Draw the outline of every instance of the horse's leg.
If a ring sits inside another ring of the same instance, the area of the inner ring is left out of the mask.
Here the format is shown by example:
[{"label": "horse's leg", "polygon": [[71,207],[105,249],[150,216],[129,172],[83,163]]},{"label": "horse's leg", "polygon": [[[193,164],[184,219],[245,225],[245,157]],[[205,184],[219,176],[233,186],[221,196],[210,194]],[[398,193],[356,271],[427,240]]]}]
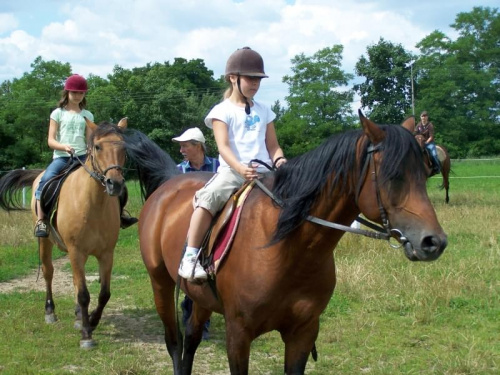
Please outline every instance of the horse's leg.
[{"label": "horse's leg", "polygon": [[55,305],[53,300],[52,287],[52,283],[53,279],[54,269],[52,261],[52,253],[53,245],[48,238],[39,238],[39,247],[40,255],[42,266],[42,271],[46,286],[45,314],[45,323],[53,323],[57,321],[57,317],[55,313]]},{"label": "horse's leg", "polygon": [[102,313],[106,305],[109,300],[111,295],[110,290],[110,286],[112,269],[113,261],[113,248],[111,251],[107,251],[104,255],[102,255],[98,258],[99,266],[100,286],[101,286],[96,309],[90,314],[89,322],[92,332],[97,326],[102,316]]},{"label": "horse's leg", "polygon": [[[81,333],[82,335],[80,343],[80,348],[90,348],[95,346],[96,344],[92,338],[92,330],[90,326],[88,309],[90,302],[90,294],[86,285],[85,272],[85,264],[87,259],[86,255],[81,254],[74,248],[68,250],[73,273],[73,281],[75,289],[76,299],[79,309],[77,307],[76,311],[81,313]],[[78,322],[75,322],[75,326],[78,326]]]},{"label": "horse's leg", "polygon": [[161,260],[154,268],[146,262],[150,278],[154,296],[154,300],[157,312],[162,321],[164,328],[164,337],[167,350],[173,362],[174,374],[181,374],[182,352],[182,344],[178,341],[174,299],[175,283],[169,275],[164,263]]},{"label": "horse's leg", "polygon": [[285,374],[289,375],[293,374],[298,375],[304,374],[306,365],[310,354],[312,350],[319,331],[319,319],[317,318],[311,320],[305,325],[287,331],[281,332],[281,336],[285,344],[285,364],[284,366]]},{"label": "horse's leg", "polygon": [[449,176],[451,165],[449,157],[447,157],[443,164],[442,169],[443,182],[443,186],[445,190],[446,197],[445,198],[445,202],[449,204]]},{"label": "horse's leg", "polygon": [[250,348],[253,338],[244,328],[240,321],[236,319],[228,319],[226,316],[226,348],[228,357],[230,372],[231,374],[246,375],[248,374],[249,364]]},{"label": "horse's leg", "polygon": [[184,347],[184,352],[182,360],[182,366],[184,374],[191,374],[193,364],[196,351],[202,339],[203,331],[205,322],[210,318],[211,312],[198,306],[196,302],[193,301],[193,307],[191,315],[186,324]]}]

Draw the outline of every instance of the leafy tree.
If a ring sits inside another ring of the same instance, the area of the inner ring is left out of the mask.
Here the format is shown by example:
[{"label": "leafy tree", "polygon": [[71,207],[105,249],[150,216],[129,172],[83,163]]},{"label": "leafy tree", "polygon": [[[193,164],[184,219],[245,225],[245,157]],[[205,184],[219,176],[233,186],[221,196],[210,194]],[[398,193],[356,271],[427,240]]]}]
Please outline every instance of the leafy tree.
[{"label": "leafy tree", "polygon": [[[333,134],[344,130],[351,125],[349,118],[351,114],[350,105],[353,99],[353,92],[347,89],[347,84],[354,77],[341,69],[341,64],[343,48],[340,44],[320,50],[311,56],[306,56],[302,53],[292,59],[292,75],[283,76],[283,81],[289,85],[289,94],[285,99],[289,107],[284,111],[279,112],[280,120],[277,124],[277,131],[280,142],[288,156],[295,156],[315,147],[327,137]],[[274,109],[281,109],[276,104]]]},{"label": "leafy tree", "polygon": [[354,85],[354,90],[360,95],[362,107],[369,109],[371,119],[380,123],[399,124],[406,117],[412,113],[411,72],[409,65],[415,58],[411,53],[405,50],[401,44],[394,44],[381,38],[378,43],[367,47],[367,57],[361,56],[355,66],[356,74],[365,78],[364,82]]},{"label": "leafy tree", "polygon": [[500,38],[500,17],[497,9],[475,7],[471,12],[458,14],[452,27],[459,33],[457,39],[453,40],[439,31],[435,31],[421,41],[417,46],[421,52],[421,56],[416,63],[419,90],[417,92],[418,106],[419,110],[428,110],[437,129],[436,140],[448,146],[452,157],[461,157],[500,154],[499,142],[500,134],[500,60],[500,51],[498,42]]},{"label": "leafy tree", "polygon": [[[89,94],[89,100],[93,103],[92,107],[97,118],[108,119],[115,122],[121,117],[128,116],[130,126],[140,130],[146,134],[175,158],[179,155],[178,145],[170,139],[178,135],[188,127],[197,126],[201,127],[205,116],[209,109],[222,97],[222,81],[213,79],[213,72],[206,68],[202,60],[198,59],[188,61],[181,58],[176,58],[173,64],[166,62],[162,64],[156,63],[127,70],[119,66],[114,66],[113,73],[108,76],[109,81],[103,81],[96,85]],[[205,132],[209,144],[214,141],[209,132]]]},{"label": "leafy tree", "polygon": [[[204,117],[211,107],[222,98],[223,80],[213,78],[213,72],[207,69],[201,59],[187,60],[178,57],[172,65],[168,62],[151,64],[129,70],[116,65],[107,79],[90,74],[88,78],[89,91],[87,95],[88,109],[93,113],[96,122],[107,121],[116,122],[123,117],[128,117],[130,126],[143,131],[167,150],[175,158],[178,154],[178,145],[170,140],[190,126],[202,126]],[[0,171],[25,166],[45,166],[50,160],[52,152],[47,146],[47,135],[50,112],[57,106],[65,79],[71,74],[71,65],[54,61],[45,61],[39,57],[32,64],[32,70],[18,79],[3,82],[0,86],[0,144],[2,151],[0,158]],[[210,132],[206,132],[209,146],[215,145]]]},{"label": "leafy tree", "polygon": [[[49,162],[51,154],[47,146],[47,137],[50,111],[56,107],[66,78],[71,74],[70,64],[65,64],[55,61],[44,61],[41,57],[37,57],[31,65],[32,71],[24,74],[21,78],[2,83],[1,108],[0,114],[2,131],[12,141],[10,137],[14,137],[13,143],[9,143],[9,149],[14,150],[9,158],[10,162],[6,162],[5,167],[16,168],[32,164],[42,165]],[[39,155],[38,159],[33,157]]]}]

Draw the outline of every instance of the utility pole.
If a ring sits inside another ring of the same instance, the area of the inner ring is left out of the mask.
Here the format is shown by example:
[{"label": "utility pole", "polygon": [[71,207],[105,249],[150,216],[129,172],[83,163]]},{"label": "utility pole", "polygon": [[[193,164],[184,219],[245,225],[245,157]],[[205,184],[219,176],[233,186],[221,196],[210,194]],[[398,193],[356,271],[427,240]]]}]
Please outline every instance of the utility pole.
[{"label": "utility pole", "polygon": [[413,70],[412,68],[415,61],[416,60],[413,60],[408,63],[410,65],[411,77],[411,88],[412,106],[412,113],[414,117],[415,115],[414,98],[414,87],[413,74]]}]

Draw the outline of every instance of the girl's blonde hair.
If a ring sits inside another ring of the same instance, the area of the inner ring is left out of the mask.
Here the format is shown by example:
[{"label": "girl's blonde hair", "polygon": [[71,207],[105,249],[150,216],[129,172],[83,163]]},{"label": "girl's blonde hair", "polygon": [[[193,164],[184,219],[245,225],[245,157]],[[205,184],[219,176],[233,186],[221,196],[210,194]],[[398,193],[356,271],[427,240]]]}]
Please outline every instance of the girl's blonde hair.
[{"label": "girl's blonde hair", "polygon": [[232,95],[233,89],[233,87],[231,83],[230,85],[225,91],[223,96],[223,100],[227,99],[228,98]]}]

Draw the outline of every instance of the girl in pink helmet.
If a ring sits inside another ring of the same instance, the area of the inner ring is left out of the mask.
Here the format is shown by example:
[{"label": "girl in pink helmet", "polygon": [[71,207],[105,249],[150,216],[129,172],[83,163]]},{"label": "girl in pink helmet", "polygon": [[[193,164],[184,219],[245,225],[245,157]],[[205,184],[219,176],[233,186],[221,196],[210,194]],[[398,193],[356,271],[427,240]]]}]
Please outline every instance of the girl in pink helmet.
[{"label": "girl in pink helmet", "polygon": [[[90,135],[86,126],[85,117],[94,122],[94,115],[89,111],[85,109],[86,105],[86,100],[85,95],[88,90],[87,81],[80,75],[74,74],[67,78],[61,98],[56,109],[51,113],[48,134],[48,144],[50,148],[54,150],[53,155],[53,160],[46,169],[35,192],[37,217],[38,218],[34,231],[36,237],[48,237],[49,234],[45,215],[41,208],[40,201],[41,193],[44,186],[49,180],[60,173],[67,164],[71,156],[79,159],[85,163],[87,148],[87,142]],[[131,221],[126,223],[122,222],[122,228],[135,223],[137,219],[128,217],[124,219]]]},{"label": "girl in pink helmet", "polygon": [[225,78],[229,85],[223,100],[212,109],[205,119],[206,126],[213,129],[218,148],[220,165],[215,176],[201,189],[195,195],[195,209],[191,218],[186,249],[178,271],[180,276],[189,280],[202,280],[207,278],[207,274],[197,260],[197,256],[202,240],[210,225],[213,216],[222,208],[233,192],[239,188],[245,181],[258,178],[258,174],[268,171],[263,166],[249,165],[250,160],[257,159],[270,165],[274,164],[278,167],[286,161],[277,139],[274,124],[275,115],[270,108],[253,99],[260,87],[261,79],[266,77],[263,60],[260,54],[247,46],[234,52],[229,58],[226,65]]},{"label": "girl in pink helmet", "polygon": [[67,164],[72,154],[83,162],[85,161],[87,140],[85,117],[94,122],[93,114],[89,111],[85,109],[86,103],[87,82],[84,77],[74,74],[66,80],[63,93],[56,109],[51,113],[48,134],[48,144],[50,148],[54,150],[53,155],[53,160],[46,169],[35,192],[38,220],[35,226],[35,237],[48,237],[48,229],[44,214],[40,205],[40,198],[42,190],[47,181],[60,173]]}]

